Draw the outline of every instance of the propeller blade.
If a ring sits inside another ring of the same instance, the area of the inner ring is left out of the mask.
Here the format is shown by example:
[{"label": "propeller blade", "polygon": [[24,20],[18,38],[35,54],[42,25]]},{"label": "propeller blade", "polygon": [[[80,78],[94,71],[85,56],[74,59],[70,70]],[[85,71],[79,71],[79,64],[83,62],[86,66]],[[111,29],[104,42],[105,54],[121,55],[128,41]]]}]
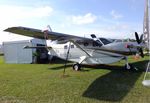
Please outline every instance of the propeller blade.
[{"label": "propeller blade", "polygon": [[143,33],[140,37],[140,44],[143,40]]},{"label": "propeller blade", "polygon": [[142,48],[139,48],[140,55],[143,59],[144,55],[143,50]]},{"label": "propeller blade", "polygon": [[135,32],[135,37],[138,44],[142,43],[141,42],[140,40],[137,32]]}]

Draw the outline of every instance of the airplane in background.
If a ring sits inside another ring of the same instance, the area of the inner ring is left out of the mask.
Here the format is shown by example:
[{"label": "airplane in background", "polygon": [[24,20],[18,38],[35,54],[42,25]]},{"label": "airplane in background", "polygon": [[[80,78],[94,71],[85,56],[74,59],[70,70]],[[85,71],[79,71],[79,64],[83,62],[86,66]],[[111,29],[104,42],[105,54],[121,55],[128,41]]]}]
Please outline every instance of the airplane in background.
[{"label": "airplane in background", "polygon": [[138,69],[132,66],[132,65],[128,63],[128,56],[131,55],[139,55],[144,58],[143,49],[145,46],[145,44],[143,42],[143,35],[142,35],[139,37],[136,31],[135,34],[136,42],[126,41],[127,42],[113,41],[108,40],[110,39],[102,38],[98,38],[95,34],[91,34],[91,38],[81,37],[73,35],[66,34],[62,33],[54,32],[51,30],[46,30],[44,31],[42,30],[18,26],[20,27],[11,27],[4,30],[4,31],[13,33],[27,36],[36,38],[48,40],[55,41],[55,45],[54,43],[49,46],[51,47],[46,46],[40,47],[31,47],[27,46],[24,48],[46,48],[50,51],[51,55],[53,55],[68,61],[68,60],[71,61],[75,62],[75,64],[73,64],[73,69],[77,71],[81,69],[81,64],[108,64],[120,61],[121,60],[125,60],[125,68],[128,69],[132,70],[136,70]]}]

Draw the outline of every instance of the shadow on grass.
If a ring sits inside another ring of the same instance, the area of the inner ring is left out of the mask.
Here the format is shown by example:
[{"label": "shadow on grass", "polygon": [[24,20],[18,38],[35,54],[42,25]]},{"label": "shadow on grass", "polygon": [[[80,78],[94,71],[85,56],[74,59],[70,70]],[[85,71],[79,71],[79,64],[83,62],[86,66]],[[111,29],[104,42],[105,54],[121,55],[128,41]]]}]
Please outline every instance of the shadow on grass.
[{"label": "shadow on grass", "polygon": [[118,102],[122,100],[128,93],[133,87],[135,83],[138,79],[142,73],[143,69],[144,71],[146,67],[146,65],[148,61],[139,61],[141,62],[132,63],[134,67],[135,65],[139,70],[139,72],[135,72],[125,71],[121,69],[124,67],[114,66],[108,66],[98,67],[96,68],[110,69],[111,71],[111,72],[107,74],[97,78],[94,82],[91,83],[87,89],[83,94],[83,97],[86,97],[99,100],[109,101],[114,102]]},{"label": "shadow on grass", "polygon": [[[64,65],[62,64],[61,66],[51,67],[47,69],[53,70],[57,70],[64,69]],[[67,64],[66,66],[66,70],[68,67],[72,67],[72,64]]]},{"label": "shadow on grass", "polygon": [[[51,67],[47,69],[54,70],[64,69],[64,64],[65,66],[66,61],[62,59],[57,57],[53,57],[53,58],[49,64],[60,64],[62,65],[58,66],[54,67],[56,66],[52,67]],[[67,61],[66,69],[68,67],[72,67],[72,64],[69,64],[73,62]]]},{"label": "shadow on grass", "polygon": [[[50,62],[48,63],[53,64],[65,64],[66,61],[65,60],[58,57],[54,56]],[[67,63],[72,63],[69,61],[67,61]]]}]

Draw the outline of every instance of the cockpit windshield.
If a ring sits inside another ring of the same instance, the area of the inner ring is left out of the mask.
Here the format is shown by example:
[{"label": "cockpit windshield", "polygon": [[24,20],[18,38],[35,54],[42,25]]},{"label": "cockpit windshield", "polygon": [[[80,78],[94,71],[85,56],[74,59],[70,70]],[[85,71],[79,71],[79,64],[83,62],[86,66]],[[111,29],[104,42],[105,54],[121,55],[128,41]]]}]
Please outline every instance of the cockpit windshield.
[{"label": "cockpit windshield", "polygon": [[101,42],[105,45],[112,43],[112,42],[107,39],[103,38],[99,38]]}]

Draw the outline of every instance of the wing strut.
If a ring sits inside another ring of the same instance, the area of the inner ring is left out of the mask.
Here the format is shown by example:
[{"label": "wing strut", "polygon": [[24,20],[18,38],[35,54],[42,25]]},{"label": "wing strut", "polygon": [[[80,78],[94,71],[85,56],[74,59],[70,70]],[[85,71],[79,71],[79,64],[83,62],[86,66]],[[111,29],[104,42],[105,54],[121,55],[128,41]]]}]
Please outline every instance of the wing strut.
[{"label": "wing strut", "polygon": [[87,52],[75,42],[72,40],[69,41],[71,42],[76,46],[82,51],[89,57],[91,57],[91,55]]},{"label": "wing strut", "polygon": [[69,45],[66,57],[64,68],[63,75],[63,77],[69,76],[65,74],[66,72],[67,63],[70,50],[71,44],[71,42],[69,42]]}]

